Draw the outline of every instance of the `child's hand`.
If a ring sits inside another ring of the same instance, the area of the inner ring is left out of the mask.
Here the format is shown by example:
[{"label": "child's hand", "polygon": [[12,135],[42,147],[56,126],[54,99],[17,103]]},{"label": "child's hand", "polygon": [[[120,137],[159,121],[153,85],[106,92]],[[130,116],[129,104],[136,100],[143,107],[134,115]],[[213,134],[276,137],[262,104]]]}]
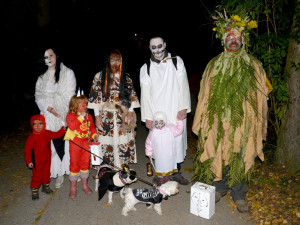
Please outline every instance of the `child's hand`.
[{"label": "child's hand", "polygon": [[33,168],[33,163],[32,162],[28,164],[29,169],[30,168]]},{"label": "child's hand", "polygon": [[63,129],[66,130],[66,126],[63,126]]},{"label": "child's hand", "polygon": [[98,135],[95,135],[93,139],[94,142],[97,142],[98,140]]},{"label": "child's hand", "polygon": [[87,116],[87,112],[86,111],[82,111],[81,114],[81,116],[86,117]]}]

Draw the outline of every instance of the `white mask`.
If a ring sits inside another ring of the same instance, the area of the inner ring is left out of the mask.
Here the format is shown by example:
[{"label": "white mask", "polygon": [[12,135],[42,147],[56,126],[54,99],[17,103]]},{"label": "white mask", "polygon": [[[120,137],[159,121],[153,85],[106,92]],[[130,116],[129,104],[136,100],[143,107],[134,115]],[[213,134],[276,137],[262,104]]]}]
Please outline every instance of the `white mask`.
[{"label": "white mask", "polygon": [[162,60],[164,55],[166,44],[163,40],[164,39],[158,38],[154,38],[150,40],[150,50],[155,58],[159,60]]},{"label": "white mask", "polygon": [[165,126],[165,122],[162,120],[155,120],[155,128],[157,129],[161,129]]},{"label": "white mask", "polygon": [[56,63],[56,55],[53,51],[52,49],[48,49],[45,53],[44,56],[45,64],[49,67],[55,67]]},{"label": "white mask", "polygon": [[162,129],[166,124],[166,114],[164,112],[160,111],[159,111],[155,113],[154,116],[154,122],[155,128],[160,129]]}]

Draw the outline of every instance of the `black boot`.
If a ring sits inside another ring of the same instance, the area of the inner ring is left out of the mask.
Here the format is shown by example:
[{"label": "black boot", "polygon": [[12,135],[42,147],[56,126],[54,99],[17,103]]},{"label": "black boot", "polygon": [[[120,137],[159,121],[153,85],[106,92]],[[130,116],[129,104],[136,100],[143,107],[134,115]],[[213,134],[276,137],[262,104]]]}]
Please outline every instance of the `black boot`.
[{"label": "black boot", "polygon": [[47,184],[42,184],[42,192],[47,193],[45,194],[50,194],[54,191],[50,188],[49,183],[45,183]]},{"label": "black boot", "polygon": [[38,200],[39,198],[39,189],[35,188],[30,189],[32,190],[32,200]]},{"label": "black boot", "polygon": [[180,184],[182,185],[186,185],[189,184],[189,181],[182,176],[181,173],[177,172],[175,173],[170,176],[170,180],[172,181],[176,181]]}]

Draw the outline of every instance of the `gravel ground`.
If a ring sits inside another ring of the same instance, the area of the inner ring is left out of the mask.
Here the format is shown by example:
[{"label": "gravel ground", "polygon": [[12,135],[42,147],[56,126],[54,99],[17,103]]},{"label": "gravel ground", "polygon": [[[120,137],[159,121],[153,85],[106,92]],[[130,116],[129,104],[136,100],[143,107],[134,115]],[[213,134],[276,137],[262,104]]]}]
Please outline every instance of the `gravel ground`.
[{"label": "gravel ground", "polygon": [[[37,202],[31,200],[30,182],[31,172],[26,166],[24,160],[23,149],[25,142],[25,138],[19,137],[19,138],[14,137],[8,138],[4,137],[2,140],[0,153],[0,177],[1,181],[0,188],[0,225],[28,225],[33,224],[46,225],[76,225],[87,224],[91,225],[104,224],[200,224],[241,224],[245,225],[250,224],[254,224],[248,213],[242,214],[237,211],[228,194],[215,206],[215,214],[209,219],[205,219],[190,213],[190,192],[192,184],[184,186],[180,185],[180,193],[162,202],[163,215],[159,216],[153,209],[148,210],[144,204],[137,204],[137,212],[131,211],[128,217],[124,217],[121,213],[124,204],[118,194],[113,194],[113,205],[106,206],[108,198],[106,194],[101,201],[97,201],[97,192],[93,191],[92,195],[86,195],[81,189],[81,182],[78,183],[77,197],[70,200],[68,196],[70,187],[67,175],[61,189],[54,189],[55,180],[53,178],[50,185],[54,191],[50,196],[40,192],[40,198]],[[144,144],[147,136],[147,132],[144,126],[138,123],[136,140],[137,142],[137,149],[138,163],[129,166],[136,170],[138,176],[143,179],[151,182],[153,177],[147,177],[146,164],[149,161],[144,152]],[[188,150],[186,159],[182,166],[182,175],[191,181],[192,173],[194,150]],[[134,188],[148,188],[151,186],[139,181],[130,186]],[[94,189],[95,185],[94,179],[90,177],[89,182],[89,186]],[[23,137],[28,135],[29,130],[21,130],[18,132],[23,132]],[[192,129],[188,126],[188,133]]]}]

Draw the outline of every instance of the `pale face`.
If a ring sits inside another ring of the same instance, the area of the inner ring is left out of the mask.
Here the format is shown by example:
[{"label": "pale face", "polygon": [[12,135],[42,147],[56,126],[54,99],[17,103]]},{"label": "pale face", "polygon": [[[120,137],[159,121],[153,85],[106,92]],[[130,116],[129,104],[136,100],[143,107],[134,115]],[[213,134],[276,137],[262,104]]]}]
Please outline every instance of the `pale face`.
[{"label": "pale face", "polygon": [[166,46],[166,43],[162,41],[164,40],[160,38],[154,38],[150,40],[150,47],[149,45],[150,50],[155,58],[159,60],[162,60],[163,59]]},{"label": "pale face", "polygon": [[228,51],[230,51],[234,52],[240,50],[240,49],[242,46],[242,37],[239,32],[233,31],[229,31],[225,39],[225,46]]},{"label": "pale face", "polygon": [[49,69],[54,70],[55,70],[56,64],[56,55],[52,49],[48,49],[48,51],[47,49],[44,55],[45,64],[47,65]]},{"label": "pale face", "polygon": [[86,111],[87,107],[87,102],[82,100],[82,101],[79,102],[78,107],[78,112],[83,113],[81,112]]},{"label": "pale face", "polygon": [[110,58],[110,69],[111,73],[116,74],[119,70],[121,62],[121,60],[120,55],[114,54],[112,54]]},{"label": "pale face", "polygon": [[161,130],[165,125],[164,121],[162,120],[155,120],[155,126],[156,128]]},{"label": "pale face", "polygon": [[35,132],[36,131],[38,133],[42,131],[44,128],[44,123],[40,120],[33,120],[33,122],[32,126]]}]

